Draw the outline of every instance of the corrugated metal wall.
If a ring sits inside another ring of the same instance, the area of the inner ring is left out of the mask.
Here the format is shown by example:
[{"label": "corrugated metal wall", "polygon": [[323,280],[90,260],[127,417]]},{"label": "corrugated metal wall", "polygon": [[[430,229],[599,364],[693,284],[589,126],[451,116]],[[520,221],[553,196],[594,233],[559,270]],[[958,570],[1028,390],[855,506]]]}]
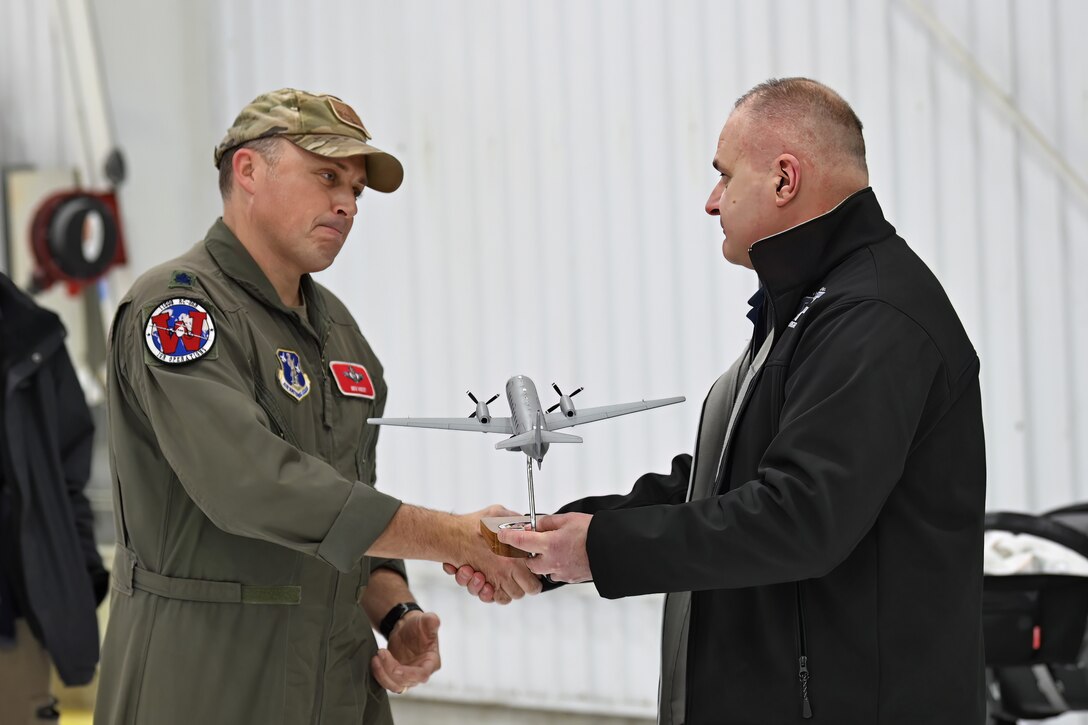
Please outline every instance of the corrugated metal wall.
[{"label": "corrugated metal wall", "polygon": [[[812,2],[564,0],[546,3],[515,0],[302,3],[276,0],[172,5],[166,20],[139,3],[127,0],[97,7],[120,140],[132,156],[157,153],[178,170],[176,179],[136,174],[125,192],[130,226],[142,232],[134,266],[140,269],[198,239],[215,213],[210,151],[238,108],[262,90],[287,85],[337,93],[355,106],[380,145],[406,164],[406,185],[390,197],[367,191],[353,237],[334,269],[321,276],[352,308],[389,371],[389,415],[468,415],[465,388],[490,396],[515,372],[584,391],[576,401],[585,405],[684,393],[688,404],[581,429],[584,445],[554,449],[538,479],[538,504],[547,510],[579,495],[626,489],[640,472],[665,469],[672,454],[690,449],[701,395],[748,336],[744,302],[757,280],[720,259],[717,225],[701,209],[715,178],[710,164],[718,132],[736,96],[768,76],[807,75],[826,81],[852,102],[866,126],[873,185],[891,221],[933,267],[955,301],[983,361],[992,508],[1039,510],[1088,497],[1088,386],[1079,374],[1088,359],[1088,290],[1080,279],[1088,270],[1088,66],[1082,49],[1088,4],[1074,0],[823,0]],[[444,616],[444,670],[427,691],[430,696],[638,714],[652,712],[657,679],[658,598],[605,603],[586,585],[502,609],[473,605],[430,566],[412,566],[416,593]],[[463,512],[496,501],[524,508],[523,463],[482,436],[391,429],[382,432],[379,481],[408,500]],[[49,77],[30,85],[11,69],[50,67],[27,31],[43,35],[37,3],[6,0],[15,10],[0,29],[5,109],[0,159],[51,162],[57,150],[15,101],[28,93],[50,108]],[[134,40],[114,20],[138,12],[146,31]],[[134,42],[143,50],[162,34],[146,65],[132,62]],[[155,131],[158,118],[187,128],[182,138]],[[183,214],[170,210],[174,194],[188,202]]]},{"label": "corrugated metal wall", "polygon": [[7,110],[0,115],[0,162],[5,166],[30,163],[41,166],[71,163],[75,152],[68,140],[69,136],[63,113],[63,91],[57,72],[57,61],[53,52],[55,31],[45,4],[10,0],[5,0],[0,7],[0,76],[0,101]]}]

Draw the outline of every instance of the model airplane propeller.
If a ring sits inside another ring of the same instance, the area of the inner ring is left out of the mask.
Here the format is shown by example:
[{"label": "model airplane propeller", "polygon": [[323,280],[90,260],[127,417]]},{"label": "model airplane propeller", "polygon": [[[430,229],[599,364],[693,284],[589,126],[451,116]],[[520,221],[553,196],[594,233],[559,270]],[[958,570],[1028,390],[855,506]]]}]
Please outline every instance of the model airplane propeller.
[{"label": "model airplane propeller", "polygon": [[569,417],[573,417],[576,411],[571,400],[573,397],[584,390],[582,386],[575,390],[569,395],[564,395],[559,388],[556,383],[552,382],[552,387],[560,397],[559,402],[547,409],[546,413],[551,413],[558,408],[562,409],[563,414]]},{"label": "model airplane propeller", "polygon": [[507,380],[506,395],[511,413],[509,417],[492,417],[487,407],[500,396],[496,395],[481,403],[471,391],[465,391],[477,408],[468,418],[369,418],[367,422],[376,425],[387,425],[506,434],[510,437],[496,444],[496,448],[525,453],[529,495],[530,513],[528,521],[521,517],[485,519],[481,525],[495,552],[510,556],[526,556],[525,553],[499,543],[494,535],[500,527],[536,527],[536,518],[532,471],[532,461],[536,460],[539,469],[551,443],[581,443],[582,437],[555,432],[560,429],[683,402],[684,396],[588,408],[577,410],[571,399],[582,391],[582,386],[565,396],[554,382],[552,387],[560,397],[559,402],[546,410],[542,408],[535,385],[528,376],[516,375]]},{"label": "model airplane propeller", "polygon": [[[465,391],[468,396],[477,407],[475,411],[467,417],[471,418],[475,418],[483,424],[489,423],[491,419],[487,406],[499,398],[499,394],[494,395],[484,403],[480,403],[471,391]],[[376,421],[380,419],[372,419]]]}]

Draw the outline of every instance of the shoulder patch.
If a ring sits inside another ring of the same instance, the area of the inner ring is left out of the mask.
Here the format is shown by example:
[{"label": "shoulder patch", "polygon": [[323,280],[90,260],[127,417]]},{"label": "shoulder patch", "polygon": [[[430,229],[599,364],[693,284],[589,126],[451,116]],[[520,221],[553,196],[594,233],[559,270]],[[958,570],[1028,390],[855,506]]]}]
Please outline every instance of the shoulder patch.
[{"label": "shoulder patch", "polygon": [[192,272],[176,270],[172,272],[169,288],[185,288],[192,289],[196,282],[196,276]]},{"label": "shoulder patch", "polygon": [[145,341],[152,356],[163,363],[172,364],[191,362],[204,356],[212,350],[215,340],[215,325],[211,314],[199,303],[191,299],[178,297],[164,301],[150,312],[145,328]]}]

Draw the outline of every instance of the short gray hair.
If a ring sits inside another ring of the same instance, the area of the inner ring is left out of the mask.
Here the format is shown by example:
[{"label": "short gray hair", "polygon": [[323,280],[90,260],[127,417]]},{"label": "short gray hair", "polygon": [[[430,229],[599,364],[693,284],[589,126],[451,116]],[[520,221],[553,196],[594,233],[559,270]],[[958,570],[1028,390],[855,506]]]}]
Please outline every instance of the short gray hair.
[{"label": "short gray hair", "polygon": [[850,105],[836,92],[822,83],[803,77],[773,78],[755,86],[736,101],[734,108],[744,110],[758,120],[780,122],[785,125],[812,124],[831,130],[830,139],[825,132],[821,140],[844,154],[865,169],[866,165],[866,154],[862,123]]},{"label": "short gray hair", "polygon": [[224,201],[230,196],[233,177],[232,161],[236,152],[241,149],[252,149],[260,155],[270,167],[275,166],[281,156],[282,150],[280,143],[281,139],[277,136],[271,136],[248,141],[225,152],[220,160],[219,169],[219,190]]}]

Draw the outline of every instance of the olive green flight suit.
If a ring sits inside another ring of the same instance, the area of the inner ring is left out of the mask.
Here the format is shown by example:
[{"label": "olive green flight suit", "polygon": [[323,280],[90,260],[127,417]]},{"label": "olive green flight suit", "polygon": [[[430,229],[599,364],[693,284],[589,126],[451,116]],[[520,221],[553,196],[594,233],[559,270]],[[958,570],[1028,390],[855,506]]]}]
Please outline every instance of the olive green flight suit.
[{"label": "olive green flight suit", "polygon": [[[112,326],[108,394],[113,491],[118,540],[110,615],[102,656],[95,724],[195,725],[391,723],[386,692],[370,675],[370,660],[378,648],[371,626],[358,600],[373,568],[386,565],[403,573],[403,563],[364,557],[401,502],[374,489],[377,428],[366,424],[367,417],[382,415],[387,393],[380,364],[343,303],[307,276],[302,279],[306,318],[282,304],[270,282],[221,219],[202,242],[181,257],[144,273],[121,303]],[[152,353],[156,311],[172,300],[182,300],[208,312],[204,352],[186,363],[163,362]],[[373,398],[342,394],[331,367],[336,361],[360,364],[371,377]]]}]

